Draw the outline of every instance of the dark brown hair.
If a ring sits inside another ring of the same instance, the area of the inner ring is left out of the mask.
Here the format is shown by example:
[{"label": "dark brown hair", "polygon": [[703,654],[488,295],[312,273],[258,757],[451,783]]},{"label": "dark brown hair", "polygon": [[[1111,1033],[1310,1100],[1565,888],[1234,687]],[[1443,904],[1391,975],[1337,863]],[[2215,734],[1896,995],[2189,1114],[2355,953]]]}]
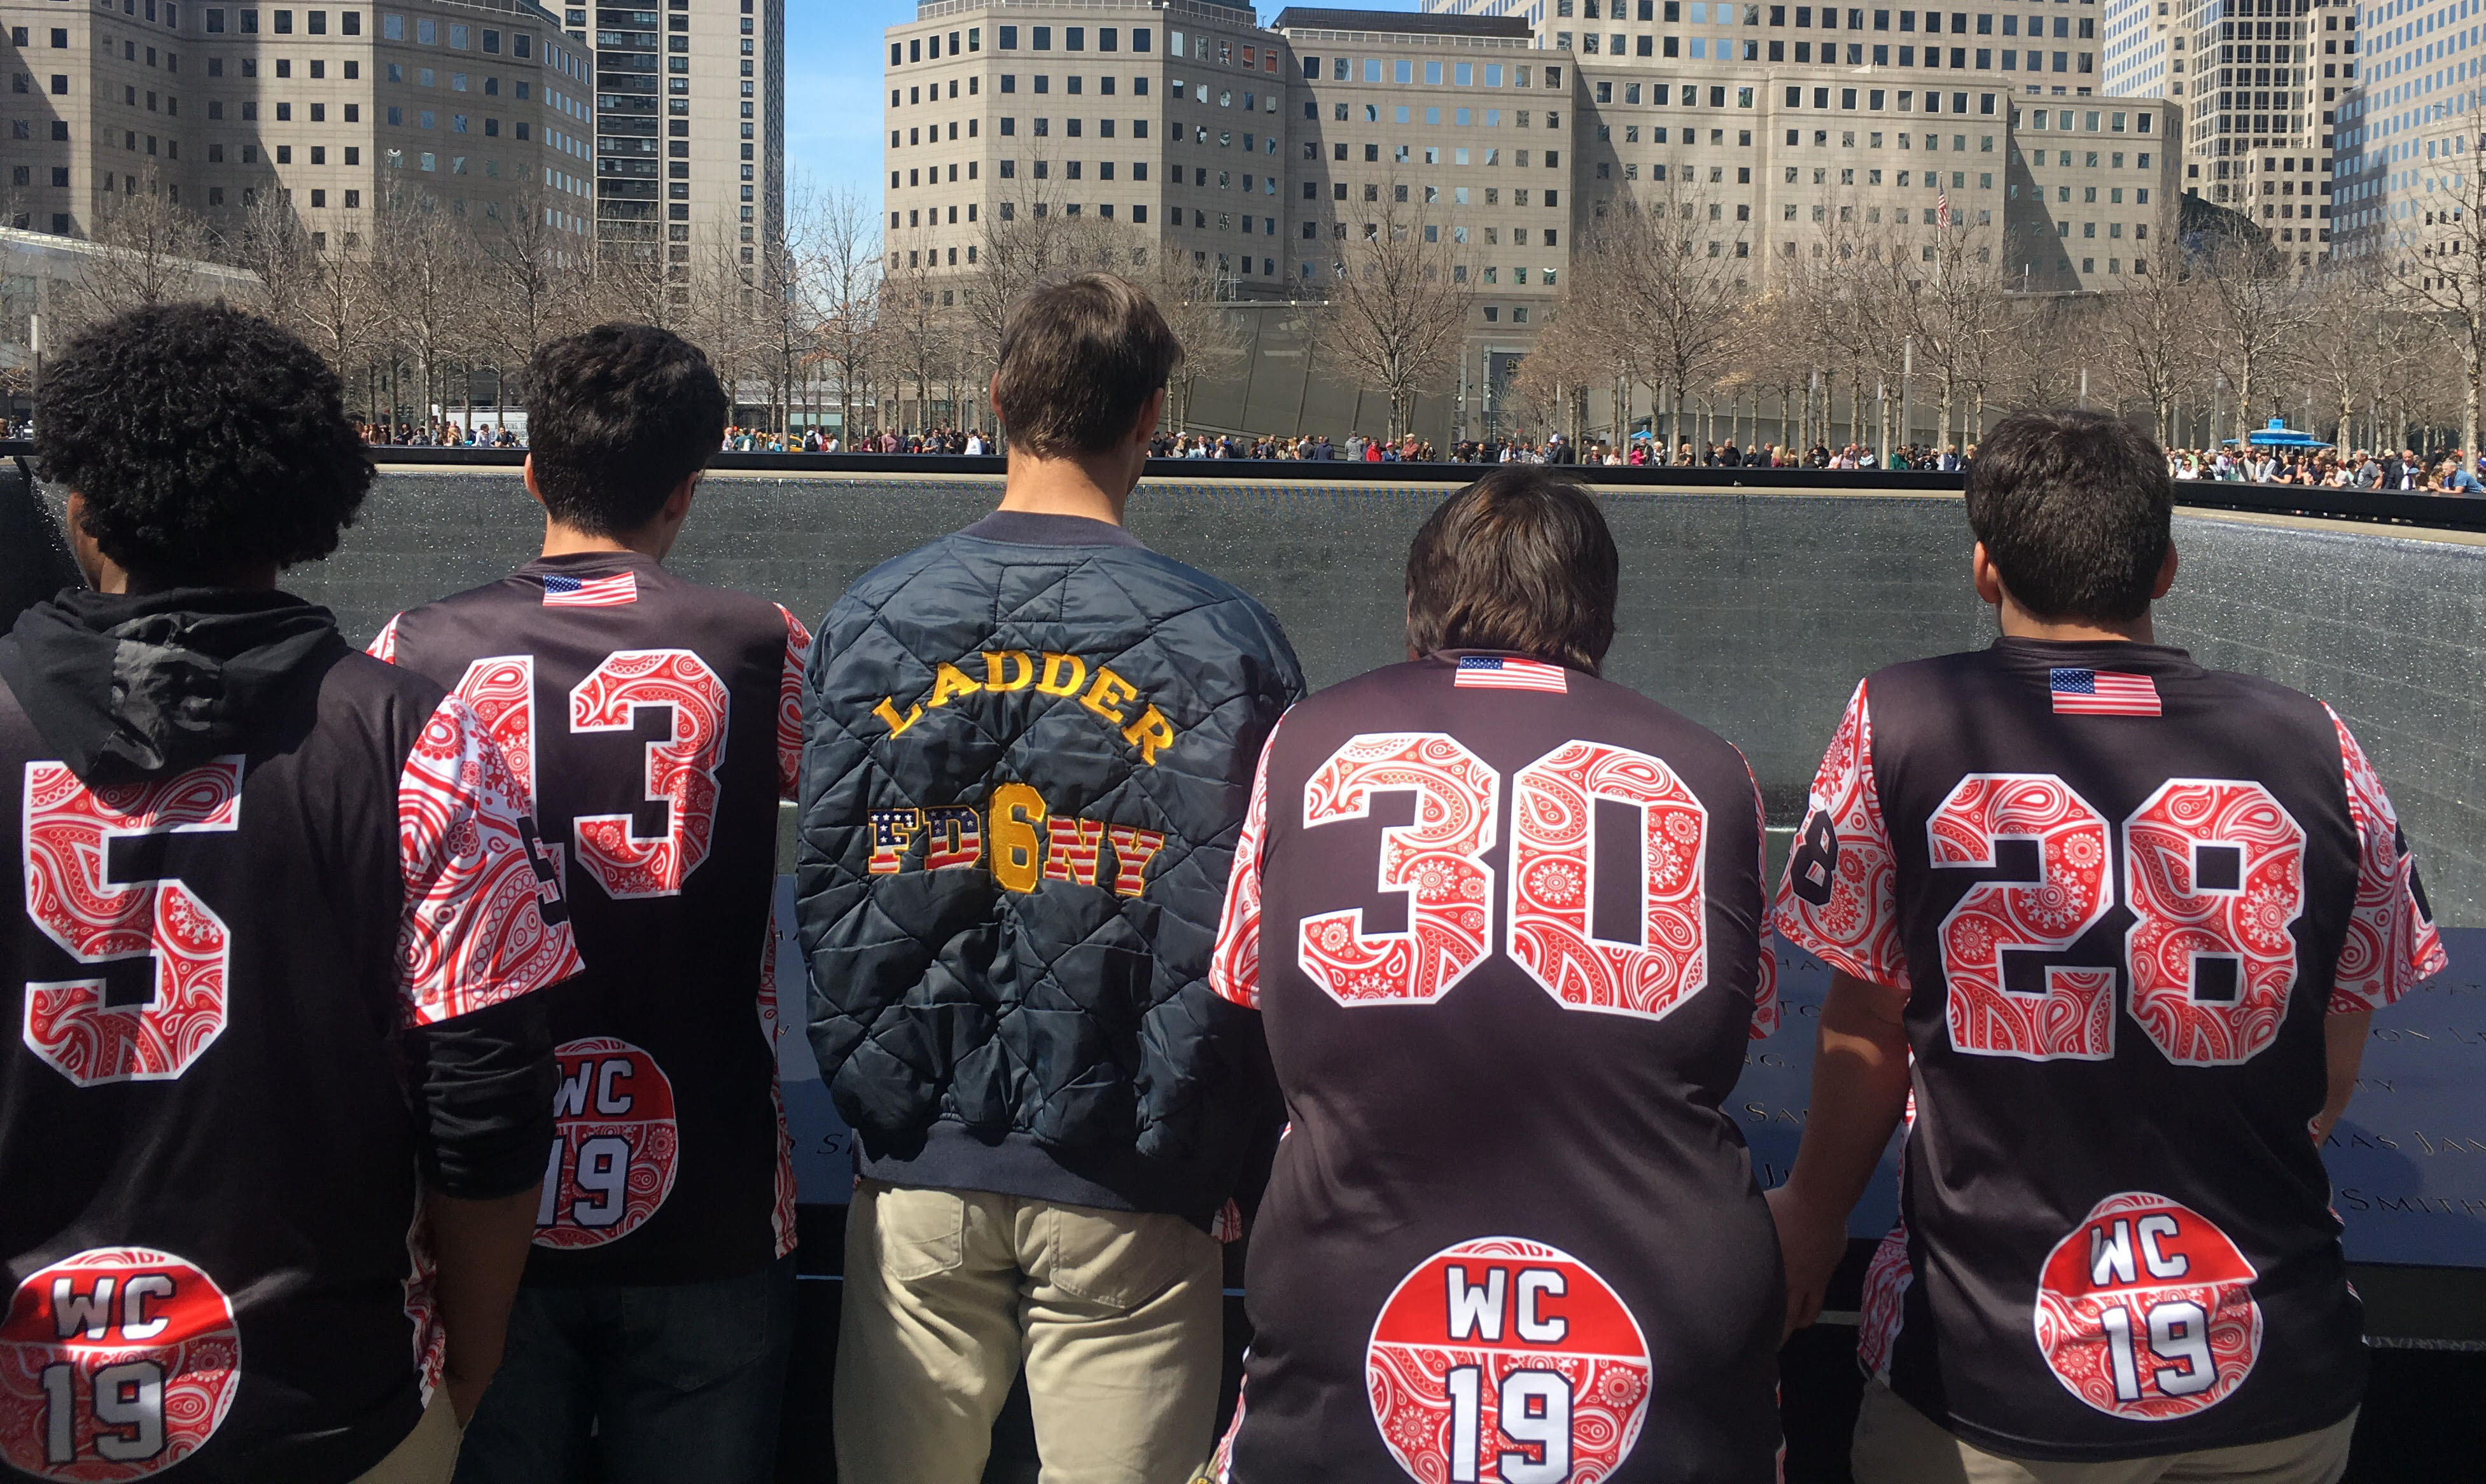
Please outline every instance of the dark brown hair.
[{"label": "dark brown hair", "polygon": [[1982,442],[1966,480],[1967,518],[2012,597],[2035,618],[2123,622],[2147,611],[2171,539],[2172,484],[2164,453],[2154,441],[2119,419],[2102,413],[2060,409],[2007,416]]},{"label": "dark brown hair", "polygon": [[1540,467],[1512,465],[1488,474],[1447,499],[1422,526],[1411,547],[1407,569],[1409,646],[1419,654],[1464,648],[1512,651],[1595,674],[1614,637],[1618,580],[1618,552],[1593,496],[1575,479]]},{"label": "dark brown hair", "polygon": [[531,357],[526,401],[531,457],[545,508],[560,523],[593,535],[615,536],[636,531],[657,516],[671,493],[718,453],[730,410],[730,398],[703,350],[669,331],[651,325],[615,322],[544,344]]},{"label": "dark brown hair", "polygon": [[1165,385],[1182,359],[1181,346],[1146,292],[1114,274],[1091,273],[1041,283],[1011,309],[1003,333],[993,400],[1013,445],[1041,458],[1106,452],[1127,439],[1147,398]]}]

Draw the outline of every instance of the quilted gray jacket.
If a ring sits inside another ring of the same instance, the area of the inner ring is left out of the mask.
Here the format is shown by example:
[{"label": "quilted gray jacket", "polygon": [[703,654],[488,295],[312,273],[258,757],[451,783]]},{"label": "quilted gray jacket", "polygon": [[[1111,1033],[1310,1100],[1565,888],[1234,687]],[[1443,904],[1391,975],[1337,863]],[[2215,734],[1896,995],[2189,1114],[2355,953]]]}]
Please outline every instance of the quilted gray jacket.
[{"label": "quilted gray jacket", "polygon": [[1228,875],[1259,748],[1279,717],[1304,692],[1298,663],[1274,618],[1241,590],[1165,558],[1103,522],[1003,512],[878,567],[859,580],[825,616],[807,673],[797,885],[799,937],[811,970],[810,1035],[840,1113],[859,1134],[858,1169],[895,1184],[976,1190],[1211,1220],[1274,1135],[1277,1100],[1257,1015],[1219,999],[1205,981]]}]

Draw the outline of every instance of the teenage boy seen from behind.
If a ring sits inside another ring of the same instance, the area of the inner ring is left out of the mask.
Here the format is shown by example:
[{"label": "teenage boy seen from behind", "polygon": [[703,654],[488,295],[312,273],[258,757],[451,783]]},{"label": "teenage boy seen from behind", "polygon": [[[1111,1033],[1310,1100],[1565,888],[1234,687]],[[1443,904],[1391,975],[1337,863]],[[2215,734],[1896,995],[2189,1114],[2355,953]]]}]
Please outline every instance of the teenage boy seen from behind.
[{"label": "teenage boy seen from behind", "polygon": [[2445,962],[2381,781],[2341,720],[2319,701],[2251,676],[2211,671],[2154,640],[2150,607],[2174,582],[2170,484],[2161,450],[2111,416],[2058,411],[2011,417],[1984,441],[1966,486],[1975,589],[1998,613],[2003,635],[1988,649],[1892,667],[1860,685],[1821,769],[1778,903],[1780,931],[1833,965],[1806,1134],[1791,1180],[1771,1194],[1787,1265],[1791,1323],[1809,1323],[1843,1244],[1846,1219],[1914,1090],[1898,1228],[1885,1241],[1866,1280],[1860,1357],[1870,1376],[1853,1444],[1855,1475],[1866,1484],[1966,1479],[2080,1484],[2184,1478],[2326,1484],[2340,1477],[2367,1375],[2360,1305],[2348,1285],[2319,1144],[2349,1101],[2370,1016]]},{"label": "teenage boy seen from behind", "polygon": [[1255,1336],[1221,1481],[1592,1478],[1622,1484],[1770,1484],[1777,1478],[1781,1270],[1748,1148],[1722,1106],[1754,1035],[1777,1022],[1758,792],[1742,756],[1707,729],[1597,673],[1614,635],[1619,556],[1593,495],[1557,471],[1511,465],[1443,502],[1418,534],[1407,564],[1408,662],[1345,682],[1289,711],[1263,754],[1230,884],[1211,984],[1263,1018],[1290,1120],[1254,1233],[1246,1293]]},{"label": "teenage boy seen from behind", "polygon": [[0,1327],[0,1471],[61,1480],[129,1479],[165,1470],[191,1484],[447,1484],[459,1434],[497,1363],[542,1166],[553,1074],[543,989],[579,969],[564,905],[507,762],[473,708],[428,680],[356,654],[327,613],[277,590],[281,570],[332,553],[373,478],[332,372],[310,347],[268,322],[216,307],[139,310],[93,329],[48,366],[39,400],[37,457],[68,493],[69,541],[89,584],[28,609],[0,646],[0,811],[14,835],[0,875],[0,1257],[11,1293]]},{"label": "teenage boy seen from behind", "polygon": [[774,603],[684,581],[664,568],[728,415],[727,394],[699,349],[654,327],[610,324],[544,345],[529,365],[527,488],[546,510],[543,554],[506,579],[393,618],[373,650],[458,690],[492,728],[533,803],[547,858],[562,863],[586,973],[554,1001],[560,1085],[527,1280],[512,1317],[509,1360],[466,1440],[460,1484],[569,1478],[592,1446],[604,1479],[755,1482],[771,1477],[792,1313],[792,1187],[778,1096],[770,921],[778,799],[791,795],[800,744],[794,710],[810,636]]},{"label": "teenage boy seen from behind", "polygon": [[829,611],[807,682],[797,914],[813,981],[812,1040],[842,1117],[859,1133],[859,1181],[849,1212],[835,1423],[842,1477],[925,1484],[973,1484],[982,1473],[993,1419],[1024,1365],[1046,1474],[1094,1484],[1168,1484],[1188,1478],[1208,1451],[1221,1368],[1222,1256],[1211,1228],[1275,1131],[1277,1108],[1257,1018],[1214,995],[1206,978],[1225,884],[1261,740],[1303,688],[1294,656],[1271,617],[1238,589],[1147,550],[1120,525],[1181,350],[1151,301],[1123,279],[1091,274],[1041,286],[1010,313],[991,395],[1009,434],[1008,483],[996,513],[868,573]]}]

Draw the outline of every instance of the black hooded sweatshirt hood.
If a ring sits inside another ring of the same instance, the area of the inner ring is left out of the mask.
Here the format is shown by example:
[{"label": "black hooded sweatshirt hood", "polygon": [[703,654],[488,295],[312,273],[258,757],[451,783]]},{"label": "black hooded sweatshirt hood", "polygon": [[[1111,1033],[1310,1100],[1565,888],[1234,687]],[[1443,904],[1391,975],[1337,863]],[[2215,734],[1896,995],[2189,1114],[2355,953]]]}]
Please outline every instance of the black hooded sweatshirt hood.
[{"label": "black hooded sweatshirt hood", "polygon": [[124,596],[73,588],[26,610],[0,645],[0,673],[41,736],[78,779],[92,785],[114,785],[163,777],[219,756],[248,751],[250,742],[276,722],[280,698],[349,652],[330,612],[280,591],[197,587]]}]

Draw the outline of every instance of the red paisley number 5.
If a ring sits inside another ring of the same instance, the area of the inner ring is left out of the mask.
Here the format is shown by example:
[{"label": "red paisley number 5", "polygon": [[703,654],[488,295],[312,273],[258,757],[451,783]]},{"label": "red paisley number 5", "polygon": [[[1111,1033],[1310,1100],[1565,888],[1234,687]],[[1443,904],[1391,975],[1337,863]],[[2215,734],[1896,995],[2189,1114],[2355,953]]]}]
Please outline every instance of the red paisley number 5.
[{"label": "red paisley number 5", "polygon": [[572,732],[625,730],[635,725],[635,713],[641,706],[665,706],[672,711],[670,738],[647,745],[646,797],[667,805],[667,832],[649,838],[635,834],[629,814],[579,815],[573,821],[574,841],[582,864],[616,900],[676,894],[708,854],[720,790],[717,778],[730,719],[730,692],[696,653],[682,649],[615,651],[570,692]]},{"label": "red paisley number 5", "polygon": [[166,877],[131,882],[107,881],[110,843],[115,838],[238,829],[242,760],[219,758],[157,783],[91,789],[59,762],[30,762],[26,771],[22,854],[27,915],[46,936],[84,965],[148,957],[152,963],[152,998],[142,1004],[108,1005],[101,977],[26,984],[22,1035],[30,1051],[79,1086],[177,1079],[220,1034],[225,1025],[230,955],[226,923],[180,880]]}]

